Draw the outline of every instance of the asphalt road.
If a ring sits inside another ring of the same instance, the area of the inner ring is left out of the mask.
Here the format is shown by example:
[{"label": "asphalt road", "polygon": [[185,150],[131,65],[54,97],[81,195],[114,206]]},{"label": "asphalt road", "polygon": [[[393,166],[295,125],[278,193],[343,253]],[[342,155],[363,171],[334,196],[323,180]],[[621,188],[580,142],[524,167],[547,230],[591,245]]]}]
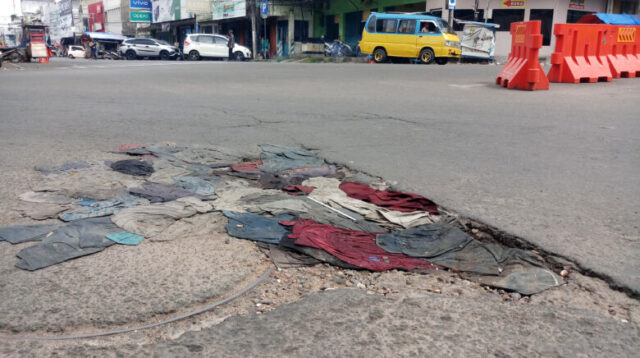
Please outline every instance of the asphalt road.
[{"label": "asphalt road", "polygon": [[317,149],[328,158],[380,176],[402,188],[428,196],[441,205],[521,237],[542,248],[577,262],[581,267],[609,279],[612,284],[640,294],[640,143],[640,79],[622,79],[609,83],[569,85],[552,83],[551,90],[534,92],[510,91],[492,84],[500,66],[451,65],[443,66],[400,65],[123,61],[99,61],[55,59],[50,64],[6,65],[0,72],[0,163],[4,171],[23,170],[37,164],[86,158],[86,154],[112,150],[121,143],[170,141],[182,143],[214,143],[236,148],[253,148],[260,143],[295,144]]}]

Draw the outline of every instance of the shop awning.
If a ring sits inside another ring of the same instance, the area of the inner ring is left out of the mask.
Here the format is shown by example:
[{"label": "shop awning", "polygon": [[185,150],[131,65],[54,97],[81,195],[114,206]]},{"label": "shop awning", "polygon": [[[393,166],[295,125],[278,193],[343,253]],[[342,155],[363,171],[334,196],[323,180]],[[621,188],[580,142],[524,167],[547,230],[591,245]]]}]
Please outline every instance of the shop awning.
[{"label": "shop awning", "polygon": [[598,13],[593,14],[589,14],[582,17],[577,23],[601,23],[615,25],[640,25],[640,19],[633,15],[627,14],[618,14]]},{"label": "shop awning", "polygon": [[90,37],[94,40],[117,41],[123,41],[130,37],[117,34],[102,32],[85,32],[84,34]]}]

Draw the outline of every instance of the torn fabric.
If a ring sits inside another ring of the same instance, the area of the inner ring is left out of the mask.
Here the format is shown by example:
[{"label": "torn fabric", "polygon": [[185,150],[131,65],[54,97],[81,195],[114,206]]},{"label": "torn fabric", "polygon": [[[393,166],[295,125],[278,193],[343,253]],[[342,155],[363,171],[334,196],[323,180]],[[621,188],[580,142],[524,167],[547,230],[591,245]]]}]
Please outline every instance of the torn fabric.
[{"label": "torn fabric", "polygon": [[295,222],[283,222],[284,225],[293,226],[292,232],[288,237],[295,240],[295,244],[322,249],[329,253],[350,264],[373,271],[381,271],[395,269],[413,270],[418,269],[434,269],[438,267],[425,260],[401,254],[390,253],[377,246],[375,242],[375,234],[341,229],[327,225],[319,224],[310,220],[303,219]]}]

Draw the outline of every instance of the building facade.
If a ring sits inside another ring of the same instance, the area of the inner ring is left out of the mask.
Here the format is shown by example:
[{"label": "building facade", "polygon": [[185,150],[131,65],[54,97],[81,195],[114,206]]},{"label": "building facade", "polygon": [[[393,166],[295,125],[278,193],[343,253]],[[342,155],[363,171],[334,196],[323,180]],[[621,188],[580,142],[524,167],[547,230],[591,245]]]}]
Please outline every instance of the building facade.
[{"label": "building facade", "polygon": [[[454,19],[492,22],[500,25],[496,35],[496,43],[495,56],[500,57],[508,56],[511,41],[509,31],[511,22],[535,20],[542,20],[543,46],[540,52],[540,56],[550,56],[555,45],[555,39],[553,35],[553,24],[558,23],[576,23],[583,15],[598,12],[640,14],[640,0],[478,0],[476,9],[476,0],[456,0],[455,10],[448,9],[448,0],[360,0],[356,1],[332,0],[320,0],[315,2],[313,36],[324,36],[329,39],[339,39],[353,46],[359,42],[366,21],[371,12],[418,12],[427,11],[434,15],[447,19],[451,11]],[[461,34],[462,25],[454,23],[454,29]]]}]

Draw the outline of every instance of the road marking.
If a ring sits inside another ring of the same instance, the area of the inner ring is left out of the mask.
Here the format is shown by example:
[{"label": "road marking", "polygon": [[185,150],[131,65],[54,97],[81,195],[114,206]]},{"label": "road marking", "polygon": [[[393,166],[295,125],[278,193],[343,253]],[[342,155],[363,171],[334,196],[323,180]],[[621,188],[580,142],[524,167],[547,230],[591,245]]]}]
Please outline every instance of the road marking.
[{"label": "road marking", "polygon": [[453,87],[466,89],[470,88],[483,87],[487,85],[485,84],[449,84],[449,86]]}]

